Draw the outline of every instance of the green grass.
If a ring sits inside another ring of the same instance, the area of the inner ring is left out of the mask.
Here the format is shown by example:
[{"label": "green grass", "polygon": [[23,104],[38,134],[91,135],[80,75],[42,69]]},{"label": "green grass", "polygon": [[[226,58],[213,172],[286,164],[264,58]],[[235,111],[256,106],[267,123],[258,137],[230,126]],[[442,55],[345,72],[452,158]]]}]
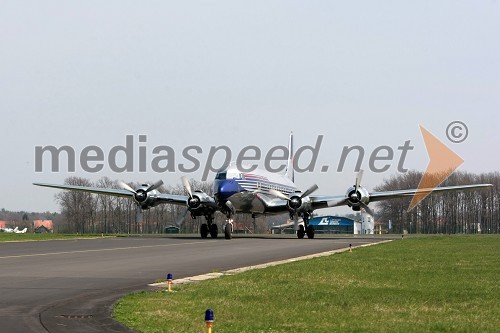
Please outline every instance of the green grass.
[{"label": "green grass", "polygon": [[129,295],[115,304],[114,315],[116,319],[140,332],[204,332],[203,312],[208,308],[214,309],[215,319],[214,333],[231,332],[500,332],[500,236],[440,236],[436,237],[406,239],[372,247],[355,249],[352,253],[346,253],[253,271],[242,274],[175,288],[178,293],[142,292]]},{"label": "green grass", "polygon": [[0,242],[13,241],[26,241],[49,240],[55,240],[81,238],[92,238],[101,237],[101,234],[97,235],[85,234],[78,235],[74,234],[68,234],[48,233],[44,234],[40,233],[41,234],[30,233],[18,234],[14,233],[0,232]]}]

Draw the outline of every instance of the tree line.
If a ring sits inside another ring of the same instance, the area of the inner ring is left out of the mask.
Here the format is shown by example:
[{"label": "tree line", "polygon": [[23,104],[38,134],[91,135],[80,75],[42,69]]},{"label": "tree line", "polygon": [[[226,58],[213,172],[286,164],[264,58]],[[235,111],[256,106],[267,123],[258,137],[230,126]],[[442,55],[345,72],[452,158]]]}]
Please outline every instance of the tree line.
[{"label": "tree line", "polygon": [[7,227],[11,228],[18,227],[19,229],[28,228],[29,232],[33,231],[33,220],[53,220],[54,225],[58,225],[62,224],[63,220],[63,216],[56,212],[39,212],[17,211],[11,211],[1,207],[0,212],[0,221],[5,221]]},{"label": "tree line", "polygon": [[[490,183],[494,185],[492,190],[461,191],[431,194],[410,211],[408,209],[411,198],[396,199],[383,201],[371,205],[375,212],[375,220],[384,223],[386,230],[393,233],[422,233],[427,234],[444,233],[448,234],[461,233],[500,233],[500,172],[477,174],[462,172],[455,172],[440,186],[463,185],[478,183]],[[62,221],[58,226],[58,231],[73,233],[101,233],[112,234],[163,233],[166,227],[176,224],[186,211],[186,206],[180,205],[161,204],[148,210],[141,211],[132,199],[72,191],[61,191],[54,196],[61,207]],[[254,220],[249,214],[237,214],[234,218],[239,228],[251,232],[267,232],[270,225],[285,223],[289,215],[269,216],[261,216]],[[375,188],[374,191],[386,191],[417,188],[423,173],[416,171],[411,171],[394,175]],[[105,188],[119,188],[118,182],[104,177],[95,182],[79,177],[69,177],[64,182],[69,185],[90,186]],[[190,233],[197,233],[204,220],[203,216],[192,220],[188,212],[181,225],[181,232]],[[213,195],[213,183],[190,180],[192,188]],[[157,190],[164,193],[187,195],[181,184],[167,186],[163,185]],[[227,219],[223,214],[217,213],[214,218],[220,229]],[[141,184],[129,183],[132,188],[138,188]],[[389,220],[392,227],[389,231]]]},{"label": "tree line", "polygon": [[[495,172],[476,174],[464,172],[455,172],[439,186],[465,185],[481,183],[493,184],[493,189],[465,191],[459,191],[431,194],[422,201],[412,210],[408,210],[411,198],[397,199],[378,202],[375,220],[384,222],[388,228],[390,220],[393,233],[411,233],[434,234],[438,233],[447,234],[492,233],[500,233],[500,172]],[[375,191],[387,191],[411,188],[417,188],[423,173],[416,171],[410,171],[403,174],[394,175],[375,188]]]},{"label": "tree line", "polygon": [[[151,233],[156,234],[164,232],[166,227],[174,226],[180,223],[181,232],[188,233],[197,233],[201,224],[206,222],[204,217],[191,218],[190,213],[186,214],[186,205],[161,204],[146,210],[140,210],[133,200],[127,198],[73,191],[61,191],[54,196],[60,207],[60,211],[64,218],[63,224],[58,227],[61,232],[76,233],[132,234]],[[235,219],[238,223],[238,227],[244,231],[261,233],[267,231],[266,220],[262,217],[254,219],[247,214],[236,214]],[[107,177],[102,178],[95,182],[79,177],[70,177],[65,180],[66,185],[89,186],[103,188],[120,188],[118,182]],[[192,190],[199,190],[213,196],[213,182],[202,182],[190,179]],[[187,195],[181,183],[173,186],[162,186],[157,189],[162,193],[182,195]],[[215,220],[221,231],[226,219],[225,215],[216,213]],[[133,188],[138,188],[142,184],[136,183],[128,183]]]}]

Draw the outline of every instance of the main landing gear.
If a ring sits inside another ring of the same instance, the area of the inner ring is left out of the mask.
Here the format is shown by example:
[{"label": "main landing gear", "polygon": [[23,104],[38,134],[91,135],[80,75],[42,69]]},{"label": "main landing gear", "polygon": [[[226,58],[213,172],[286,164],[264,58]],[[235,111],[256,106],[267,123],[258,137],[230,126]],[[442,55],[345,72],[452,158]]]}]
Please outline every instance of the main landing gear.
[{"label": "main landing gear", "polygon": [[232,237],[232,222],[228,221],[225,225],[224,229],[225,239],[230,240]]},{"label": "main landing gear", "polygon": [[310,215],[309,213],[303,213],[302,216],[304,223],[304,225],[299,225],[298,228],[297,232],[297,236],[299,239],[303,239],[306,234],[309,239],[313,239],[315,235],[315,231],[313,226],[309,225]]},{"label": "main landing gear", "polygon": [[214,218],[213,215],[210,214],[205,216],[207,223],[203,223],[200,228],[200,232],[201,238],[208,238],[209,233],[211,237],[212,238],[217,238],[218,236],[218,228],[217,224],[213,222]]},{"label": "main landing gear", "polygon": [[[219,230],[217,225],[214,221],[214,217],[213,213],[205,214],[206,223],[201,224],[200,228],[200,232],[201,238],[207,239],[209,234],[214,239],[218,237]],[[231,239],[233,230],[233,221],[230,214],[228,214],[227,221],[223,228],[224,235],[225,239]]]}]

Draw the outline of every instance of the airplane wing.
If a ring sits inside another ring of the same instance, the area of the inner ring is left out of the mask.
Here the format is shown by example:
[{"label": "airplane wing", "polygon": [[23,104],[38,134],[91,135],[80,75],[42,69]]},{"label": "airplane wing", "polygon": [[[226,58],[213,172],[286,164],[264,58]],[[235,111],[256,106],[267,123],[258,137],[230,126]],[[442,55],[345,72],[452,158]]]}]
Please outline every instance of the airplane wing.
[{"label": "airplane wing", "polygon": [[[237,194],[238,198],[235,202],[241,203],[236,206],[238,211],[247,211],[273,213],[288,212],[289,208],[286,200],[271,196],[258,191]],[[394,191],[372,192],[373,193],[366,192],[368,195],[368,203],[399,198],[410,197],[416,194],[427,194],[431,192],[446,192],[464,190],[469,190],[491,188],[492,184],[475,184],[473,185],[451,186],[434,188],[398,190]],[[310,195],[309,197],[312,210],[333,207],[351,205],[349,198],[344,195],[327,196],[315,195]]]},{"label": "airplane wing", "polygon": [[347,199],[345,195],[338,195],[334,196],[310,196],[311,202],[313,209],[317,209],[347,205]]},{"label": "airplane wing", "polygon": [[374,202],[389,199],[399,198],[410,197],[416,194],[427,194],[431,192],[448,192],[462,190],[468,190],[490,188],[494,186],[491,184],[473,184],[475,185],[470,185],[452,186],[432,188],[402,190],[392,191],[376,192],[370,193],[370,202]]},{"label": "airplane wing", "polygon": [[64,185],[44,183],[33,183],[33,185],[53,188],[65,190],[72,190],[77,191],[88,192],[96,194],[102,194],[123,197],[128,197],[133,198],[134,194],[129,191],[121,189],[115,189],[103,188],[91,187],[71,185]]},{"label": "airplane wing", "polygon": [[[493,184],[476,184],[472,185],[465,185],[441,187],[434,188],[414,189],[401,190],[377,192],[368,193],[369,203],[374,202],[399,198],[411,197],[416,194],[428,194],[432,192],[447,192],[463,190],[469,190],[491,188]],[[310,196],[313,208],[316,209],[331,207],[343,206],[348,204],[348,198],[345,196],[339,195],[337,196]]]},{"label": "airplane wing", "polygon": [[263,207],[263,211],[271,213],[274,213],[289,212],[288,203],[287,201],[282,199],[269,197],[269,196],[262,193],[254,193],[255,197],[258,201],[262,203]]},{"label": "airplane wing", "polygon": [[[65,190],[70,190],[86,192],[97,194],[111,195],[112,196],[134,198],[134,193],[127,190],[121,189],[115,189],[92,187],[81,186],[71,185],[63,185],[43,183],[33,183],[34,185],[39,186],[54,188]],[[186,205],[189,196],[160,193],[155,193],[154,195],[156,200],[163,203],[168,203],[182,205]]]}]

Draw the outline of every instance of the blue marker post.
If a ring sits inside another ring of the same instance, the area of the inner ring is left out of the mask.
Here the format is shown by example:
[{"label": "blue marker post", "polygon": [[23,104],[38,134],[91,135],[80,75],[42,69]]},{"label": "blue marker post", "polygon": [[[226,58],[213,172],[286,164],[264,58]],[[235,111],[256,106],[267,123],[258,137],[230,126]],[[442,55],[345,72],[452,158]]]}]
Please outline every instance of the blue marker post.
[{"label": "blue marker post", "polygon": [[172,283],[173,275],[170,273],[167,274],[168,291],[169,292],[171,292],[172,291],[171,286],[172,288]]},{"label": "blue marker post", "polygon": [[205,321],[207,329],[207,333],[212,333],[212,329],[214,321],[214,315],[213,310],[209,309],[207,309],[205,313]]}]

